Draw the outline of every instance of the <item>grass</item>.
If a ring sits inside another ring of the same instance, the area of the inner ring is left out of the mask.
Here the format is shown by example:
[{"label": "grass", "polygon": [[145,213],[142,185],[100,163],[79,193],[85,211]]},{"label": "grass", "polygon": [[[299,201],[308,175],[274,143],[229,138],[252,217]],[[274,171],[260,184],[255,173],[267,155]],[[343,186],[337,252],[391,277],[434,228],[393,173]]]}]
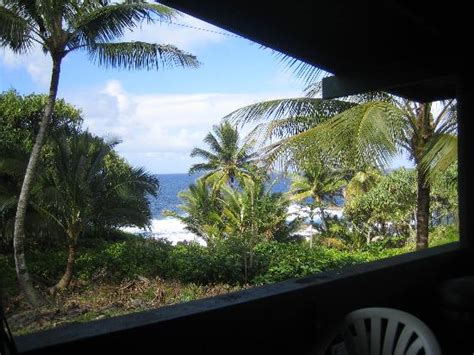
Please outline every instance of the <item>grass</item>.
[{"label": "grass", "polygon": [[183,302],[210,297],[242,289],[242,287],[225,285],[225,284],[203,286],[192,284],[185,284],[174,281],[166,281],[159,278],[149,279],[141,277],[135,280],[129,280],[116,284],[83,285],[76,283],[68,290],[49,299],[49,303],[37,310],[32,310],[19,296],[10,300],[6,307],[7,313],[7,319],[14,335],[22,335],[73,323],[82,323],[125,314],[152,309]]}]

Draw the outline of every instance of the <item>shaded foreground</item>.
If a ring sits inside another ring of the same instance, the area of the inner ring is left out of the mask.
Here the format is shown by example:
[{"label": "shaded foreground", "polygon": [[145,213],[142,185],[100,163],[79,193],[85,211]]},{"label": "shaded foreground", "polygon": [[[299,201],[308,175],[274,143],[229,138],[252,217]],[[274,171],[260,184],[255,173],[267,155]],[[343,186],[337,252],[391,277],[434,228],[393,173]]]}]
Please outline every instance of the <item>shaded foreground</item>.
[{"label": "shaded foreground", "polygon": [[151,279],[140,277],[135,280],[125,281],[118,284],[108,284],[88,285],[77,283],[70,289],[54,298],[49,305],[33,310],[25,304],[24,300],[18,296],[11,299],[7,307],[9,325],[14,335],[20,335],[48,329],[67,324],[85,322],[141,311],[152,309],[183,302],[215,296],[245,288],[240,286],[221,285],[203,286],[192,284],[185,284],[175,281],[166,281],[159,278]]},{"label": "shaded foreground", "polygon": [[[5,300],[4,306],[10,326],[16,336],[56,327],[69,323],[84,322],[131,313],[223,294],[258,285],[266,284],[375,260],[415,250],[414,242],[401,248],[374,243],[361,250],[339,250],[335,247],[316,245],[311,248],[307,242],[264,242],[255,247],[254,267],[248,271],[249,282],[245,282],[241,251],[232,244],[223,244],[211,249],[195,244],[180,244],[173,246],[165,241],[124,235],[120,240],[91,242],[80,250],[74,279],[69,289],[48,298],[48,304],[36,310],[31,309],[20,294],[16,283],[13,262],[0,255],[0,279]],[[49,284],[61,271],[66,254],[60,249],[46,254],[30,252],[29,257],[36,280],[44,294]],[[431,234],[433,246],[447,243],[459,239],[455,228],[437,228]]]}]

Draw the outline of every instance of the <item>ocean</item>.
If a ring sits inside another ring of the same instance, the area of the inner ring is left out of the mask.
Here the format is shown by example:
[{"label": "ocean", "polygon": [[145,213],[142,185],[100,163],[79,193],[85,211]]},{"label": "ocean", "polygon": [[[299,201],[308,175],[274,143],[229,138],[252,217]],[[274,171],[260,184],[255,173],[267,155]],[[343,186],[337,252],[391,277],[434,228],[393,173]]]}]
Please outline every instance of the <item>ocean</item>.
[{"label": "ocean", "polygon": [[[152,222],[149,230],[145,230],[132,227],[123,228],[126,232],[159,238],[163,238],[168,240],[175,244],[181,241],[195,241],[202,244],[205,244],[199,237],[186,230],[184,224],[176,218],[162,216],[163,210],[171,210],[180,214],[184,213],[179,208],[181,201],[178,196],[179,192],[187,189],[198,177],[198,175],[180,174],[158,174],[157,177],[160,183],[160,188],[157,198],[150,197],[150,202],[152,214]],[[271,190],[275,192],[285,192],[289,190],[290,182],[286,177],[275,175],[271,185]],[[300,216],[304,218],[309,218],[309,212],[307,208],[294,204],[290,206],[288,213],[288,220]],[[312,235],[315,231],[309,226],[299,234],[306,235]],[[333,214],[340,215],[340,211],[334,211]],[[315,222],[319,221],[317,216]]]}]

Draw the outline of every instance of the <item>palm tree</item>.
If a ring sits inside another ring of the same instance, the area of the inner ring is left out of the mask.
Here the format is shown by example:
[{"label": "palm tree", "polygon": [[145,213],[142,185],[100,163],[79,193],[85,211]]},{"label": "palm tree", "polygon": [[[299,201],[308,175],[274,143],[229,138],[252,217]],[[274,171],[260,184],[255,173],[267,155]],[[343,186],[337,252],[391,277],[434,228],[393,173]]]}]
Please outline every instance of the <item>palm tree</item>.
[{"label": "palm tree", "polygon": [[233,238],[243,245],[244,277],[244,282],[248,282],[248,271],[253,268],[254,252],[255,246],[260,242],[264,240],[288,240],[292,233],[296,231],[300,226],[300,218],[287,223],[287,211],[289,204],[289,199],[281,193],[271,193],[262,180],[251,180],[247,179],[242,182],[242,190],[233,189],[229,186],[222,187],[222,197],[224,225],[224,232],[227,238]]},{"label": "palm tree", "polygon": [[353,198],[360,195],[368,192],[372,188],[380,181],[381,177],[380,173],[377,169],[369,168],[364,171],[359,171],[355,173],[348,183],[344,189],[344,198],[346,202],[350,201]]},{"label": "palm tree", "polygon": [[319,160],[304,163],[299,170],[301,174],[296,174],[293,178],[290,188],[289,195],[292,200],[300,201],[304,201],[311,197],[310,218],[312,225],[313,223],[314,213],[317,207],[320,212],[322,230],[327,230],[327,225],[325,209],[330,206],[335,206],[337,197],[342,197],[342,189],[346,182],[344,174],[338,170],[327,165]]},{"label": "palm tree", "polygon": [[168,210],[163,213],[166,216],[170,216],[178,219],[184,224],[186,229],[200,237],[205,241],[208,247],[212,248],[218,240],[222,238],[222,234],[224,223],[222,217],[222,209],[220,205],[219,200],[215,194],[211,193],[210,188],[203,178],[197,180],[195,184],[191,184],[188,189],[179,193],[179,196],[183,203],[178,207],[186,214],[184,215]]},{"label": "palm tree", "polygon": [[67,236],[68,248],[68,258],[65,272],[57,284],[50,289],[51,293],[67,288],[73,276],[73,268],[77,251],[77,244],[79,236],[98,219],[102,224],[107,223],[107,215],[112,216],[112,223],[117,223],[117,214],[124,223],[130,222],[141,227],[147,225],[151,216],[147,205],[148,213],[139,208],[141,199],[146,201],[145,195],[150,194],[156,197],[158,184],[156,180],[141,169],[131,169],[120,174],[110,171],[107,166],[107,160],[113,152],[113,148],[118,142],[105,143],[100,139],[86,132],[72,136],[69,140],[63,135],[56,139],[54,146],[54,162],[52,170],[44,178],[42,182],[41,201],[36,207],[57,223]]},{"label": "palm tree", "polygon": [[263,148],[260,153],[267,165],[276,163],[280,163],[280,169],[285,170],[294,163],[305,158],[305,154],[299,154],[293,151],[283,151],[279,149],[281,142],[288,138],[308,130],[338,114],[354,106],[356,103],[339,100],[323,100],[308,96],[303,98],[280,99],[267,101],[247,106],[237,110],[224,117],[225,120],[233,121],[242,126],[246,124],[256,124],[252,132],[252,134],[259,146]]},{"label": "palm tree", "polygon": [[209,132],[203,141],[210,146],[210,152],[200,148],[194,148],[191,153],[191,157],[198,157],[208,160],[204,163],[195,164],[190,168],[189,173],[205,172],[204,180],[211,183],[217,188],[228,182],[233,185],[236,179],[240,180],[252,177],[254,169],[252,163],[255,155],[252,151],[253,141],[248,137],[241,143],[239,133],[236,127],[232,126],[227,120],[219,125],[213,125],[213,133]]},{"label": "palm tree", "polygon": [[[29,160],[29,154],[21,147],[15,144],[10,143],[9,147],[0,145],[0,236],[1,242],[9,251],[12,246],[15,216],[17,205],[23,177]],[[25,225],[25,229],[32,238],[34,244],[44,245],[45,242],[48,243],[56,244],[61,236],[55,222],[41,212],[36,203],[42,189],[40,179],[36,179],[32,187],[31,197],[26,211],[27,217]],[[47,169],[45,164],[40,164],[37,174],[40,178]]]},{"label": "palm tree", "polygon": [[[297,153],[311,156],[312,152],[324,149],[336,157],[363,171],[368,166],[385,167],[393,156],[405,150],[414,162],[417,170],[417,211],[416,215],[417,229],[417,249],[427,248],[428,244],[430,193],[429,168],[441,167],[426,158],[431,156],[443,161],[441,155],[444,151],[437,142],[442,140],[446,141],[446,137],[454,137],[457,128],[455,102],[454,100],[442,102],[435,110],[432,103],[417,103],[382,93],[375,96],[371,95],[353,98],[356,105],[299,133],[295,134],[284,129],[284,137],[268,149],[268,161],[273,162],[277,157]],[[281,100],[272,103],[264,102],[239,109],[225,117],[243,123],[266,121],[267,131],[273,131],[272,114],[281,104]],[[285,107],[279,111],[279,117],[299,117],[301,99],[296,99],[293,104],[284,99]],[[323,100],[314,98],[310,101],[304,98],[309,105],[317,105]],[[266,134],[262,139],[268,142],[270,134]],[[303,113],[312,111],[305,107]]]},{"label": "palm tree", "polygon": [[163,66],[189,66],[194,67],[198,65],[196,58],[170,45],[163,45],[140,42],[116,42],[120,37],[143,21],[152,22],[159,20],[168,20],[175,15],[174,11],[162,5],[138,1],[119,3],[110,3],[102,0],[80,1],[71,0],[59,1],[55,0],[49,1],[3,0],[0,4],[0,44],[19,54],[27,53],[34,45],[40,45],[44,52],[50,54],[53,64],[48,99],[38,133],[32,150],[20,193],[14,227],[14,252],[18,279],[28,301],[34,305],[42,303],[31,283],[24,255],[24,234],[25,213],[33,180],[38,162],[38,158],[45,139],[57,95],[62,61],[71,52],[82,50],[87,52],[91,60],[100,66],[116,68],[137,69],[157,69]]}]

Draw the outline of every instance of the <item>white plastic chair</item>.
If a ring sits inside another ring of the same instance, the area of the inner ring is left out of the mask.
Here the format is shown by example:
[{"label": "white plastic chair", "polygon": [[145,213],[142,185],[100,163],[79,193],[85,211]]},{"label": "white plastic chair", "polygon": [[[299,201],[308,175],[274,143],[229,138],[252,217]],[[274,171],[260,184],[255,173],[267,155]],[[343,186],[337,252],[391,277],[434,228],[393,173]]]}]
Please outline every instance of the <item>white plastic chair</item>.
[{"label": "white plastic chair", "polygon": [[350,313],[344,318],[343,326],[338,329],[337,333],[332,335],[329,341],[334,340],[336,334],[342,334],[343,344],[340,343],[334,347],[334,342],[330,345],[324,345],[324,351],[317,351],[316,354],[324,354],[341,355],[345,354],[352,355],[441,355],[441,350],[439,344],[431,330],[421,320],[410,314],[396,309],[386,308],[363,308]]}]

